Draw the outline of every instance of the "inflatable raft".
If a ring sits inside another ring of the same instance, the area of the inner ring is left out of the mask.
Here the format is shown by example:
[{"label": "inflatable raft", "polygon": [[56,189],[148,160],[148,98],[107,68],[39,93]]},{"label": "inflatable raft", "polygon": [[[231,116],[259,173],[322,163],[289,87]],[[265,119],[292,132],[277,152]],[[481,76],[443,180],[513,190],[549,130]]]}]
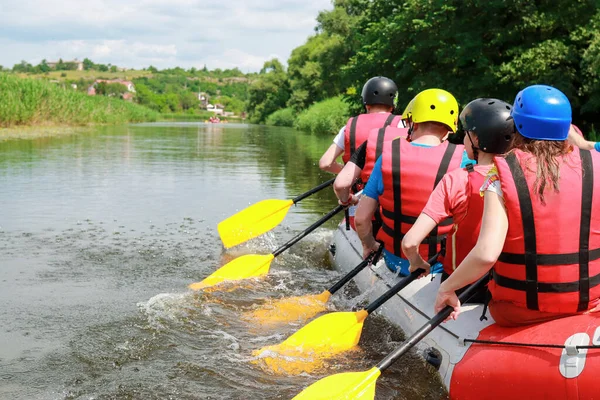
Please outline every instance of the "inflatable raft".
[{"label": "inflatable raft", "polygon": [[[600,346],[600,313],[573,316],[531,326],[515,328],[505,328],[497,326],[490,315],[486,313],[487,320],[481,318],[483,311],[483,304],[465,304],[458,320],[444,323],[429,334],[420,344],[419,350],[428,362],[436,367],[452,400],[525,398],[529,400],[544,399],[600,399],[600,349],[593,346]],[[416,280],[387,302],[379,311],[393,323],[400,327],[408,337],[433,316],[433,305],[442,274]],[[346,229],[345,223],[341,223],[335,233],[330,251],[334,266],[345,274],[362,261],[362,247],[355,231]],[[361,291],[368,291],[371,301],[382,294],[401,278],[389,271],[383,260],[363,271],[354,279]]]}]

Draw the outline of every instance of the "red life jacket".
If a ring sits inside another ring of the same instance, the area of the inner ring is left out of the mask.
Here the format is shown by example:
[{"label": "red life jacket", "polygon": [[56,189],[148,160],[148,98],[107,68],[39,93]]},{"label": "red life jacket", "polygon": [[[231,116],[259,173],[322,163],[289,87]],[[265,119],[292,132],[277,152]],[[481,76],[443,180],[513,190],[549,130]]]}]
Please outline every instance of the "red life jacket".
[{"label": "red life jacket", "polygon": [[361,172],[360,180],[366,184],[373,170],[375,163],[380,156],[383,150],[383,146],[384,142],[390,141],[398,137],[405,138],[407,137],[409,129],[407,128],[398,128],[394,126],[388,126],[388,127],[371,130],[367,143],[365,162],[365,164]]},{"label": "red life jacket", "polygon": [[483,210],[483,198],[480,194],[480,189],[485,181],[485,176],[475,171],[473,164],[468,164],[465,169],[468,173],[468,183],[467,192],[468,198],[467,215],[460,221],[454,220],[454,228],[448,236],[446,252],[443,263],[444,270],[447,274],[451,274],[460,264],[473,248],[477,241],[479,235]]},{"label": "red life jacket", "polygon": [[[401,251],[401,240],[417,219],[436,185],[447,171],[460,167],[464,146],[452,144],[446,141],[440,145],[433,147],[415,146],[404,139],[400,138],[385,143],[381,157],[384,192],[379,198],[381,208],[382,226],[378,234],[378,239],[382,240],[386,250],[398,256],[406,258]],[[449,219],[439,224],[422,243],[419,251],[423,258],[427,260],[441,251],[441,243],[451,228],[453,221]]]},{"label": "red life jacket", "polygon": [[590,300],[600,298],[600,153],[575,148],[573,152],[563,157],[559,165],[559,194],[548,188],[545,192],[546,205],[541,204],[539,196],[531,194],[536,175],[536,159],[529,154],[516,150],[504,158],[497,158],[496,162],[508,217],[508,231],[503,250],[492,272],[493,280],[489,285],[494,301],[507,301],[528,309],[557,313],[580,312],[588,309]]},{"label": "red life jacket", "polygon": [[371,130],[391,125],[396,127],[401,119],[401,116],[390,114],[392,113],[372,113],[370,114],[363,114],[350,118],[347,122],[344,134],[344,153],[342,157],[344,164],[348,162],[355,151],[359,147],[368,139]]}]

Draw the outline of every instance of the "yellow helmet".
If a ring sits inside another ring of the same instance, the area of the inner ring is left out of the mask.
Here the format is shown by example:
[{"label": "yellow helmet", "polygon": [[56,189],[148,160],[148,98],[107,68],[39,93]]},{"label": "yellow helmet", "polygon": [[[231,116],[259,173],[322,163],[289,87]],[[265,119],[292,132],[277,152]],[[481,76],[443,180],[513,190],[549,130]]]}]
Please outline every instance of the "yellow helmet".
[{"label": "yellow helmet", "polygon": [[413,98],[408,104],[404,110],[401,115],[401,119],[405,119],[405,120],[411,117],[413,108],[414,106],[415,98]]},{"label": "yellow helmet", "polygon": [[413,123],[430,122],[438,122],[447,126],[452,132],[456,132],[458,120],[458,104],[453,95],[446,91],[441,89],[427,89],[417,94],[413,100],[412,119]]}]

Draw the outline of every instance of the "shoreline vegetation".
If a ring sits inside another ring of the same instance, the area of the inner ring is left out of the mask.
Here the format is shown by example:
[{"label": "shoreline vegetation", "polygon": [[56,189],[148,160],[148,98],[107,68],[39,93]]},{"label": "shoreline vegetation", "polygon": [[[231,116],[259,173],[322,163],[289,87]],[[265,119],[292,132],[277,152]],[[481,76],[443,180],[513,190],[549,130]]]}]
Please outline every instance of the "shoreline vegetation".
[{"label": "shoreline vegetation", "polygon": [[[0,72],[0,126],[65,124],[70,125],[103,124],[149,121],[204,121],[217,113],[221,119],[234,121],[235,116],[248,123],[291,127],[317,134],[335,135],[348,117],[362,112],[360,93],[366,80],[374,76],[385,76],[395,81],[399,89],[396,114],[421,90],[438,87],[449,90],[463,106],[474,98],[485,96],[511,101],[521,88],[536,83],[557,87],[570,98],[573,109],[573,120],[590,140],[600,140],[600,3],[594,0],[543,2],[508,2],[501,0],[469,4],[456,0],[444,3],[413,0],[402,3],[402,12],[397,12],[397,1],[333,0],[333,9],[322,11],[317,15],[315,33],[294,49],[285,64],[277,59],[266,61],[258,73],[243,73],[240,69],[170,68],[159,70],[152,66],[139,70],[129,70],[112,65],[97,64],[86,58],[82,61],[41,62],[35,66],[23,61],[7,72]],[[86,92],[94,92],[95,100],[85,97]]]},{"label": "shoreline vegetation", "polygon": [[82,126],[96,124],[120,124],[132,122],[147,122],[156,121],[161,116],[157,112],[145,107],[116,98],[101,96],[93,96],[67,89],[47,81],[28,78],[20,78],[14,75],[4,73],[0,73],[0,128],[14,128],[22,126]]},{"label": "shoreline vegetation", "polygon": [[[248,89],[248,117],[250,122],[292,126],[305,130],[335,134],[343,124],[330,128],[319,127],[317,107],[326,107],[327,100],[341,96],[348,105],[350,114],[355,115],[363,111],[360,96],[363,84],[372,76],[384,76],[394,80],[399,90],[396,114],[418,93],[426,88],[442,88],[453,94],[462,107],[476,97],[492,97],[512,102],[519,90],[531,84],[546,84],[558,88],[568,96],[573,108],[573,122],[581,128],[588,139],[599,140],[600,116],[600,3],[594,0],[541,2],[492,0],[485,2],[467,2],[456,0],[442,2],[406,1],[401,3],[391,0],[332,0],[333,8],[318,13],[315,33],[306,39],[305,43],[293,49],[285,65],[276,59],[267,61]],[[337,116],[341,116],[343,109],[339,108]]]}]

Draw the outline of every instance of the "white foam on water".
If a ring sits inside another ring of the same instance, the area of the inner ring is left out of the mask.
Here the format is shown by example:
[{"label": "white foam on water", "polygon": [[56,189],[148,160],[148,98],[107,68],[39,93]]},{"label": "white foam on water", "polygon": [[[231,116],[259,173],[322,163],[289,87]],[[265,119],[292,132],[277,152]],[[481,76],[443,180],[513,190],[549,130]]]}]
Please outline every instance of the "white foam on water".
[{"label": "white foam on water", "polygon": [[161,321],[179,322],[187,317],[189,313],[191,300],[194,293],[186,292],[188,293],[162,293],[154,296],[146,302],[138,302],[137,307],[147,315],[150,325],[163,330],[165,326]]},{"label": "white foam on water", "polygon": [[283,339],[284,335],[280,333],[276,334],[274,334],[267,336],[261,336],[255,337],[248,339],[249,342],[258,343],[270,342],[275,341],[279,341]]}]

